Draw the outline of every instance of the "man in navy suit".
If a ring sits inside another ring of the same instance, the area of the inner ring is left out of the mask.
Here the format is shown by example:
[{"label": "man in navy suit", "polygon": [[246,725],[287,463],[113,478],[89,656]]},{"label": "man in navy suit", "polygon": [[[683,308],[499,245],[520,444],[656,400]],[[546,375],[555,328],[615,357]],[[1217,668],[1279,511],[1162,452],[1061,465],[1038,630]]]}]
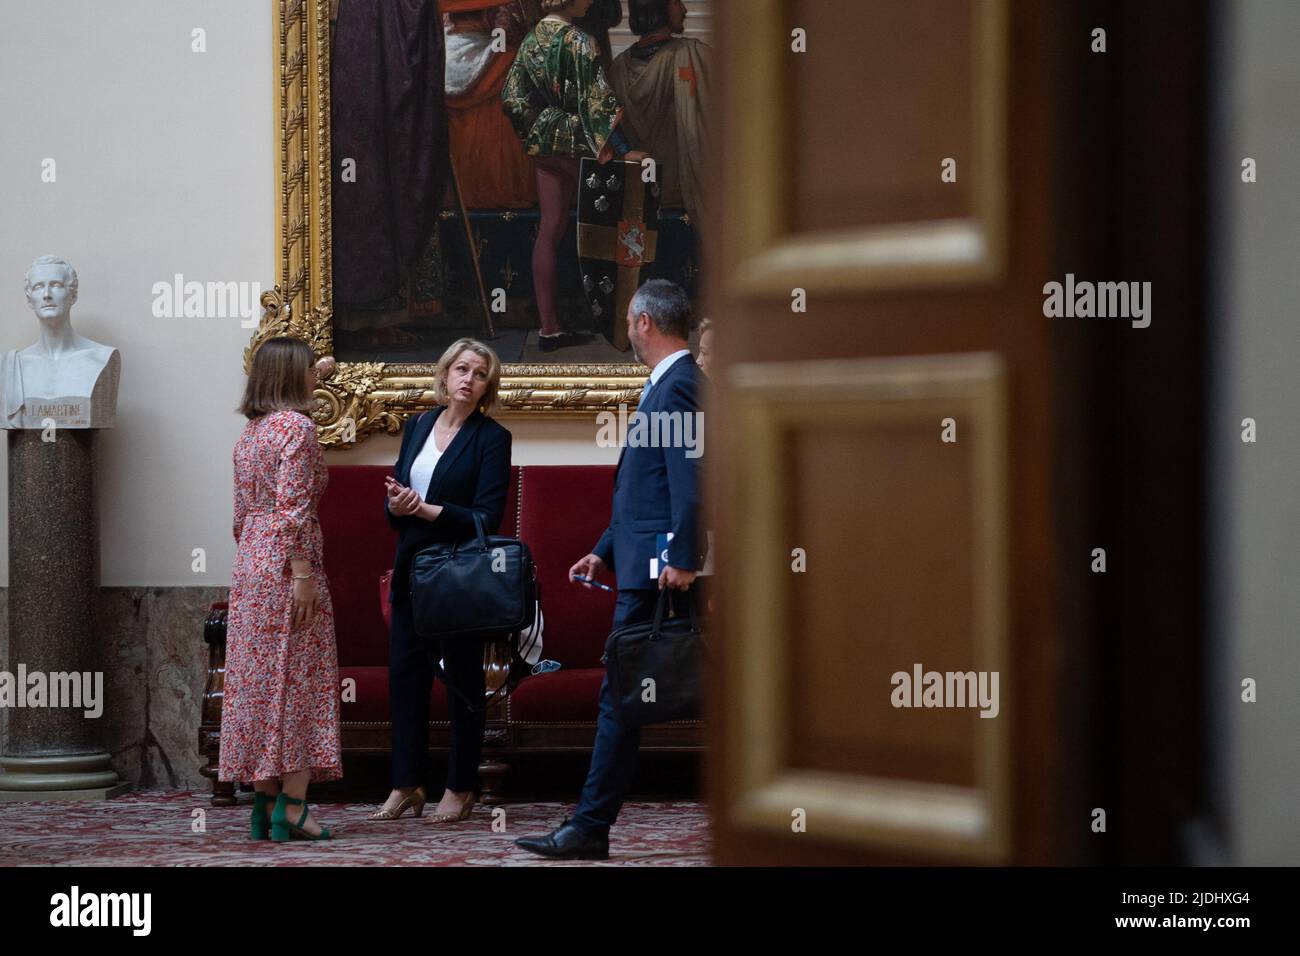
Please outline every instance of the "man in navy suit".
[{"label": "man in navy suit", "polygon": [[[652,368],[635,414],[644,417],[646,441],[633,441],[636,423],[631,427],[616,470],[611,521],[590,554],[573,564],[568,576],[596,578],[607,568],[615,572],[619,592],[612,627],[652,620],[660,588],[691,589],[704,560],[698,514],[703,437],[697,397],[701,375],[688,350],[688,338],[695,323],[686,293],[670,280],[649,280],[632,296],[627,315],[628,337],[638,361]],[[605,859],[608,855],[608,832],[616,818],[635,769],[641,732],[619,722],[606,678],[600,688],[597,734],[589,772],[575,815],[547,836],[518,839],[516,844],[539,855],[560,859]],[[652,577],[652,559],[658,563],[658,538],[671,533],[666,560]],[[674,436],[668,443],[648,439]]]}]

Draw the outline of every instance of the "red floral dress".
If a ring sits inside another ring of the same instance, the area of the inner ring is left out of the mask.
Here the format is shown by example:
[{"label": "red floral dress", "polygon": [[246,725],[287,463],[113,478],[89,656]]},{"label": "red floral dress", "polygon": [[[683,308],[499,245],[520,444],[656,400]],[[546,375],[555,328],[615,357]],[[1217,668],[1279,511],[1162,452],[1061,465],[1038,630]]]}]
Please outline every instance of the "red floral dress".
[{"label": "red floral dress", "polygon": [[[341,778],[340,694],[333,608],[323,568],[323,540],[315,509],[329,479],[312,420],[300,412],[281,410],[249,421],[234,448],[234,532],[237,543],[230,593],[218,776],[221,781],[249,781],[275,778],[310,767],[312,782]],[[317,615],[310,627],[292,627],[292,558],[309,558],[318,593]]]}]

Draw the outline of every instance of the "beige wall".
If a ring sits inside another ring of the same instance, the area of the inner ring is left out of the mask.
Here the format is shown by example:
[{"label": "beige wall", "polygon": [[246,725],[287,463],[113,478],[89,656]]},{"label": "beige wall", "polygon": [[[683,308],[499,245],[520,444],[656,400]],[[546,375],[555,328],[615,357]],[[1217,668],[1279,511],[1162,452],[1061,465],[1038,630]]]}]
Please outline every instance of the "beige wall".
[{"label": "beige wall", "polygon": [[[22,278],[33,257],[51,252],[69,259],[78,270],[81,296],[72,317],[77,332],[121,349],[122,371],[117,428],[101,435],[100,478],[102,582],[105,586],[227,585],[232,556],[230,454],[243,420],[233,412],[242,384],[241,357],[250,335],[237,318],[154,318],[152,285],[182,272],[187,280],[259,282],[264,289],[274,283],[271,6],[263,0],[233,0],[108,4],[93,0],[54,0],[47,3],[0,3],[0,56],[7,82],[0,86],[0,180],[5,186],[0,242],[0,351],[35,342],[37,323],[22,297]],[[516,463],[614,462],[614,450],[595,447],[595,421],[512,419]],[[382,437],[329,456],[331,462],[392,463],[398,439]],[[6,520],[0,522],[0,585],[8,582]],[[191,53],[191,31],[206,29],[207,53]],[[42,160],[55,159],[57,182],[41,182]],[[0,469],[0,505],[7,517],[7,469]],[[195,547],[206,550],[206,571],[191,570]]]}]

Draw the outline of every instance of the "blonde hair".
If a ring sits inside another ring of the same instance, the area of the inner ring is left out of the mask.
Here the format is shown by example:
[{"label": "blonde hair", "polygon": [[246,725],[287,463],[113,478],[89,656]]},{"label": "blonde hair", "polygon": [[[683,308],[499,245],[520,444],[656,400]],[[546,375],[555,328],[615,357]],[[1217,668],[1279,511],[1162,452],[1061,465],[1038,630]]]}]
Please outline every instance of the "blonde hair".
[{"label": "blonde hair", "polygon": [[287,336],[269,338],[259,346],[254,354],[242,402],[237,410],[251,420],[277,410],[295,410],[310,415],[314,405],[313,390],[307,386],[306,375],[315,362],[315,354],[311,347],[303,340]]},{"label": "blonde hair", "polygon": [[501,364],[499,357],[490,347],[478,340],[466,337],[457,340],[449,346],[437,363],[434,372],[433,396],[436,404],[441,405],[449,404],[445,380],[449,368],[462,352],[468,351],[484,359],[487,364],[487,386],[479,405],[480,410],[488,411],[495,405],[500,384]]}]

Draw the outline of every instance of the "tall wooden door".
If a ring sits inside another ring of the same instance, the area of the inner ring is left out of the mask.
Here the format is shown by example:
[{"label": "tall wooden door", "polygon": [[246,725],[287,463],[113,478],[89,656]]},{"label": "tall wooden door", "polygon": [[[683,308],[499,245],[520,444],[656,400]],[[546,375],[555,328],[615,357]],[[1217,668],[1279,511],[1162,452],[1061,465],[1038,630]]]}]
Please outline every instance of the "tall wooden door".
[{"label": "tall wooden door", "polygon": [[1053,269],[1048,4],[952,0],[733,0],[718,9],[717,49],[723,67],[722,213],[710,232],[709,309],[718,329],[709,507],[717,534],[718,597],[711,674],[709,783],[718,864],[1049,862],[1072,858],[1060,817],[1071,770],[1059,733],[1064,688],[1051,451],[1061,438],[1042,285]]}]

